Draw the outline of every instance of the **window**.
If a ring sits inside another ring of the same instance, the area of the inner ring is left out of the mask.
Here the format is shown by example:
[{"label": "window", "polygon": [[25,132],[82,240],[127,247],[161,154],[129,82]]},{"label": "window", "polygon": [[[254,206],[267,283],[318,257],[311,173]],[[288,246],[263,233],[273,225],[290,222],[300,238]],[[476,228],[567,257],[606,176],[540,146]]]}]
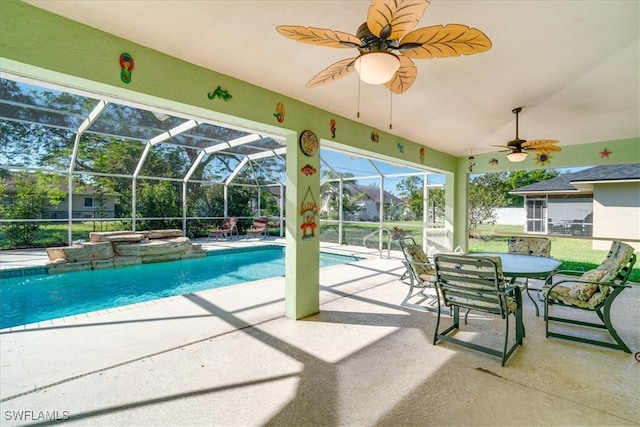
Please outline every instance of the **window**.
[{"label": "window", "polygon": [[84,200],[84,207],[93,207],[94,205],[94,199],[90,197],[85,197]]}]

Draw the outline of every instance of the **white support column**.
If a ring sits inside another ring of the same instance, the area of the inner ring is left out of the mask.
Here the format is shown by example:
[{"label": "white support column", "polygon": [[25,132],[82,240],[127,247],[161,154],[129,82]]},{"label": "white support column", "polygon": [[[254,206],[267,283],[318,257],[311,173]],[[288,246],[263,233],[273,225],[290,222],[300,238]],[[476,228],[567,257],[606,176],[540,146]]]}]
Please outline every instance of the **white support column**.
[{"label": "white support column", "polygon": [[339,182],[339,201],[338,208],[339,212],[338,213],[339,217],[338,232],[339,235],[338,240],[339,245],[346,244],[343,240],[343,190],[344,182],[341,176]]},{"label": "white support column", "polygon": [[284,194],[285,186],[281,183],[279,183],[280,193],[279,204],[280,236],[281,237],[285,236],[284,235],[284,219],[283,215],[284,211],[284,203],[285,199]]},{"label": "white support column", "polygon": [[[422,238],[423,242],[422,245],[424,253],[428,253],[428,232],[427,232],[429,224],[428,220],[429,216],[429,196],[428,175],[426,172],[423,176],[423,227]],[[435,223],[435,217],[434,220]]]}]

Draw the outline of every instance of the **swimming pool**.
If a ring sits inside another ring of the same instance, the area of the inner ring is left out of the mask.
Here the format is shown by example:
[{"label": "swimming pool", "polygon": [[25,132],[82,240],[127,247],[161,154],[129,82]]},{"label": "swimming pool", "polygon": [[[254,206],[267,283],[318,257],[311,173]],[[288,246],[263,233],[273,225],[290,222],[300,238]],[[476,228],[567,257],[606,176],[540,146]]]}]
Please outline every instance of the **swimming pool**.
[{"label": "swimming pool", "polygon": [[[227,286],[284,275],[285,267],[284,246],[265,246],[239,249],[209,251],[208,257],[170,262],[101,270],[92,270],[52,275],[39,275],[2,279],[0,283],[0,329],[94,311]],[[321,252],[320,268],[355,261],[362,258]]]}]

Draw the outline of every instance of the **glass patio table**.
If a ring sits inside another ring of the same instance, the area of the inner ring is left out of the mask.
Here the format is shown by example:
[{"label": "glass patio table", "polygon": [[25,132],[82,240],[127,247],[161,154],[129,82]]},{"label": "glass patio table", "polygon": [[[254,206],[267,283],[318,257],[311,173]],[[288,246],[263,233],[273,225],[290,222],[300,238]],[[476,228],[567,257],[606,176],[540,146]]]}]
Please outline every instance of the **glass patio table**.
[{"label": "glass patio table", "polygon": [[[466,255],[470,257],[477,256],[487,256],[498,257],[501,259],[503,274],[506,278],[510,278],[510,284],[514,284],[517,278],[529,278],[546,280],[548,276],[558,270],[563,262],[552,258],[537,256],[509,253],[497,253],[485,252],[483,253],[470,253]],[[528,281],[524,281],[524,288],[526,293],[536,308],[536,316],[539,316],[539,310],[535,301],[529,292]]]}]

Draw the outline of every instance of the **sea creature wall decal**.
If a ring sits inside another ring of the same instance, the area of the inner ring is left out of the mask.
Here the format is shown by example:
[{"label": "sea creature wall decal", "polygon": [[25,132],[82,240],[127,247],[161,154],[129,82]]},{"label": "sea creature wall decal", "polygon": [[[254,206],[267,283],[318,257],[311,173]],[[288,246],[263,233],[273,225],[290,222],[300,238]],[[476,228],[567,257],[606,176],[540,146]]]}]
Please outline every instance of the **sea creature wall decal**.
[{"label": "sea creature wall decal", "polygon": [[309,176],[314,175],[317,171],[317,169],[311,165],[309,163],[302,168],[301,167],[301,171],[304,175]]},{"label": "sea creature wall decal", "polygon": [[276,108],[275,113],[273,113],[274,117],[276,117],[278,123],[280,123],[284,122],[285,118],[285,109],[283,104],[279,102],[278,101]]},{"label": "sea creature wall decal", "polygon": [[221,86],[217,86],[217,88],[213,91],[208,93],[207,97],[211,100],[215,99],[216,97],[226,101],[232,98],[232,95],[226,90],[222,90]]}]

